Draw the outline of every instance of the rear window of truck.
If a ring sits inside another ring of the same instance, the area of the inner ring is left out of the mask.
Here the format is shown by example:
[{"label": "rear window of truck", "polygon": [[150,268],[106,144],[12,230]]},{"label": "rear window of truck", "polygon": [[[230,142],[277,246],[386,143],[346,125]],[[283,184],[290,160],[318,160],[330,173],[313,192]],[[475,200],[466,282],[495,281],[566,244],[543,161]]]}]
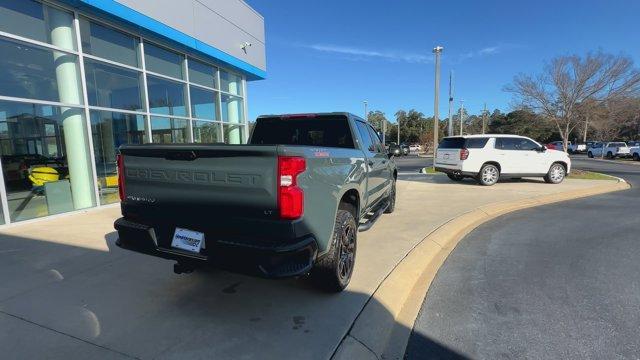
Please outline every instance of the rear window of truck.
[{"label": "rear window of truck", "polygon": [[446,149],[460,149],[464,148],[471,149],[480,148],[484,148],[489,138],[471,138],[453,137],[443,139],[439,145],[439,148]]},{"label": "rear window of truck", "polygon": [[284,117],[260,118],[257,122],[253,131],[250,144],[276,145],[297,145],[327,147],[350,148],[354,148],[354,144],[353,139],[347,118],[343,116],[319,116],[315,117],[298,117],[290,118]]}]

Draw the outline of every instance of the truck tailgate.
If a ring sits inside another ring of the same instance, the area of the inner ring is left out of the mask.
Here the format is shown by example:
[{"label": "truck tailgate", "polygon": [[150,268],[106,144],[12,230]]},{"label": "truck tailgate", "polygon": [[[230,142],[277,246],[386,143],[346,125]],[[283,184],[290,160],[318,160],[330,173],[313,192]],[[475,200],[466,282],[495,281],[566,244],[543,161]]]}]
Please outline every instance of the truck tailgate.
[{"label": "truck tailgate", "polygon": [[436,164],[452,165],[456,165],[459,163],[460,153],[460,149],[437,149]]},{"label": "truck tailgate", "polygon": [[[222,224],[240,234],[242,225],[247,219],[260,220],[273,219],[277,214],[277,146],[182,145],[172,144],[168,145],[149,145],[125,146],[121,148],[124,164],[125,198],[122,202],[123,215],[129,219],[155,227],[157,231],[165,232],[164,237],[177,226],[199,231],[221,232]],[[239,224],[240,228],[234,227],[234,223]]]}]

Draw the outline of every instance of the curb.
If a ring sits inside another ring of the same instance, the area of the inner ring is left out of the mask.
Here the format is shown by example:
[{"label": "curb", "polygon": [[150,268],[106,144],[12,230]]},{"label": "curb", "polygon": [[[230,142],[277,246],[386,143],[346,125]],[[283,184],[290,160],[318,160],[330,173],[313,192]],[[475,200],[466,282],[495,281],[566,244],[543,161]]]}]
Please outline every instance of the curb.
[{"label": "curb", "polygon": [[[549,195],[541,195],[529,198],[485,205],[463,214],[444,223],[430,233],[406,255],[383,281],[362,310],[332,356],[333,360],[354,359],[402,359],[415,321],[429,287],[438,270],[461,239],[478,226],[495,218],[514,211],[558,202],[629,189],[630,185],[622,179],[618,178],[618,182],[600,185],[590,188]],[[381,305],[386,311],[380,311]]]}]

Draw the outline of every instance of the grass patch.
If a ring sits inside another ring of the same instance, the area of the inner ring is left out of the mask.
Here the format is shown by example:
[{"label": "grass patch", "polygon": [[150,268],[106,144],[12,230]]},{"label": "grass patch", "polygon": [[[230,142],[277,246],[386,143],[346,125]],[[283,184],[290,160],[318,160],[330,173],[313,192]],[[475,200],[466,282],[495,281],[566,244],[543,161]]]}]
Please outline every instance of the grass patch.
[{"label": "grass patch", "polygon": [[443,173],[435,171],[433,167],[424,167],[421,172],[427,174],[443,174]]},{"label": "grass patch", "polygon": [[611,176],[595,172],[580,170],[575,170],[574,168],[569,176],[570,179],[574,179],[597,180],[617,180],[617,179]]}]

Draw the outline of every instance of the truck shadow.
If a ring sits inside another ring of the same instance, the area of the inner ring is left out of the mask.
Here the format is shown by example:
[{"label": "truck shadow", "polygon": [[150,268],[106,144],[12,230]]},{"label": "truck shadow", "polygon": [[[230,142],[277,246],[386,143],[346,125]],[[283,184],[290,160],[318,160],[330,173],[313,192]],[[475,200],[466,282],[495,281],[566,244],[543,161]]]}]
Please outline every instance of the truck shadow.
[{"label": "truck shadow", "polygon": [[[16,227],[0,233],[0,322],[6,331],[0,338],[0,346],[10,358],[73,358],[82,354],[82,358],[95,358],[129,356],[141,358],[153,358],[158,356],[226,359],[245,358],[276,359],[329,359],[367,302],[384,318],[392,318],[385,306],[372,300],[368,294],[348,289],[341,294],[328,294],[315,289],[307,279],[267,280],[215,270],[202,271],[187,275],[172,274],[172,262],[122,250],[115,245],[116,232],[104,235],[105,246],[100,249],[41,238],[22,236]],[[451,347],[421,334],[413,334],[408,359],[465,359]]]}]

